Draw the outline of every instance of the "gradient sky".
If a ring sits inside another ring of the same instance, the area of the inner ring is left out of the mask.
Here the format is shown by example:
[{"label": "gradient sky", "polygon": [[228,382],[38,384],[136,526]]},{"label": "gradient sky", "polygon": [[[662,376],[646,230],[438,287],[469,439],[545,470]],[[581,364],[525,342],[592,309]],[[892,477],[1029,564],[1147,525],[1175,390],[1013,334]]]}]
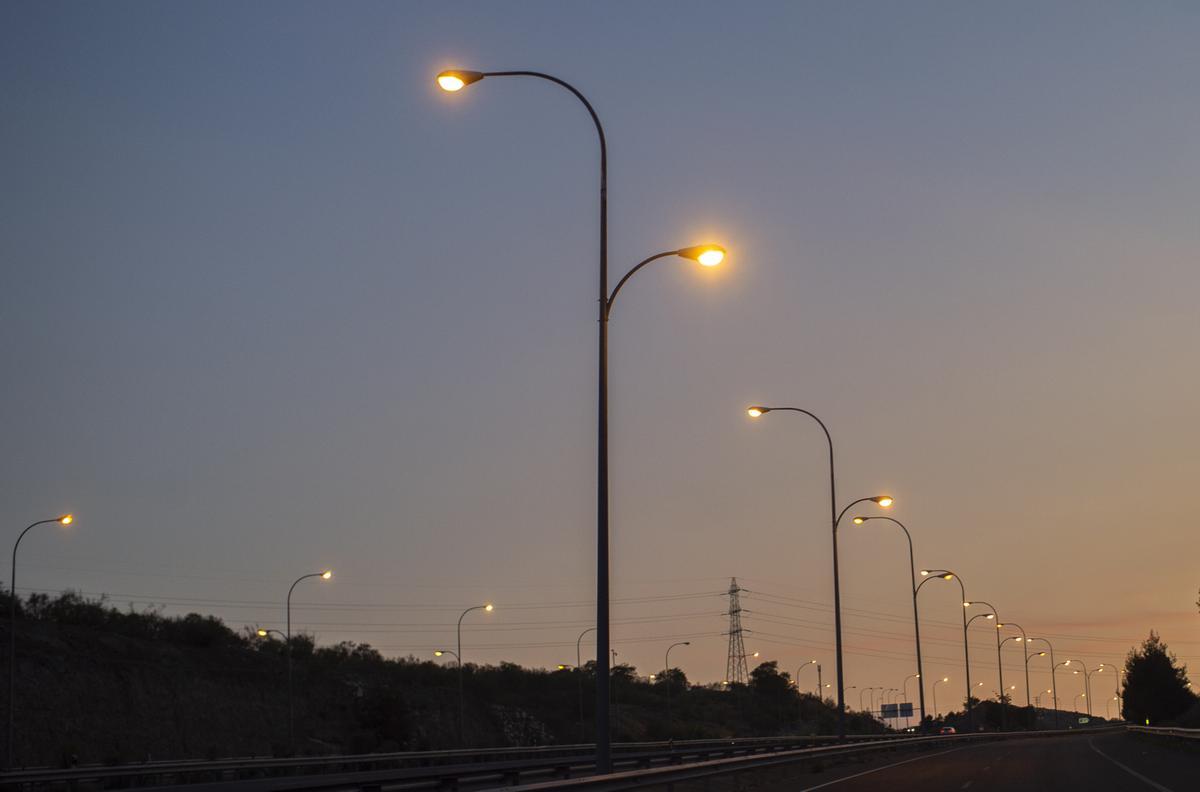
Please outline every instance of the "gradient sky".
[{"label": "gradient sky", "polygon": [[[493,79],[450,96],[432,78],[446,67],[549,70],[577,84],[594,102],[610,137],[610,251],[614,277],[649,253],[712,240],[729,247],[727,265],[711,272],[677,259],[655,263],[624,290],[611,327],[614,640],[621,659],[653,672],[673,639],[693,642],[671,656],[698,682],[724,677],[727,581],[745,584],[747,647],[791,669],[813,656],[833,675],[826,463],[819,429],[799,415],[744,416],[747,403],[797,404],[823,415],[836,440],[842,497],[892,492],[924,566],[952,568],[1006,619],[1053,638],[1059,659],[1114,663],[1153,627],[1193,667],[1200,661],[1196,592],[1200,293],[1200,8],[1189,3],[955,3],[5,3],[0,10],[0,363],[5,373],[0,494],[9,539],[31,520],[74,509],[72,529],[41,528],[21,546],[19,588],[107,593],[115,604],[217,613],[232,625],[281,626],[283,595],[295,575],[333,566],[336,579],[297,589],[295,621],[323,641],[364,640],[388,654],[423,656],[452,641],[458,609],[491,599],[497,612],[467,617],[465,659],[546,666],[574,661],[575,638],[594,618],[596,143],[585,113],[566,92],[535,80]],[[913,669],[905,546],[899,532],[879,523],[846,529],[842,543],[847,685],[897,687]],[[927,677],[962,678],[958,589],[935,582],[922,591]],[[972,666],[988,693],[996,688],[993,637],[979,626]],[[1024,701],[1019,650],[1005,657]],[[1050,686],[1037,660],[1034,690]],[[1061,699],[1080,691],[1060,676]]]}]

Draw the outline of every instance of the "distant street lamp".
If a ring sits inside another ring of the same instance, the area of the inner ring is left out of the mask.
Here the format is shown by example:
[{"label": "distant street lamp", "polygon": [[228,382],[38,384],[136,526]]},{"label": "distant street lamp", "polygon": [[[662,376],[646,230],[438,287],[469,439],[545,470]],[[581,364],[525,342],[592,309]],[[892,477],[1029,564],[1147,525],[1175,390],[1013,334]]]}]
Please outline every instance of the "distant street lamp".
[{"label": "distant street lamp", "polygon": [[949,682],[949,677],[945,677],[934,681],[932,687],[932,691],[934,710],[934,717],[936,718],[938,714],[938,710],[936,702],[936,684]]},{"label": "distant street lamp", "polygon": [[[998,612],[995,607],[986,601],[975,600],[970,602],[963,602],[964,608],[969,608],[975,605],[982,605],[992,610],[991,614],[980,614],[987,618],[995,621],[993,632],[996,640],[996,646],[1000,693],[1001,721],[1001,730],[1007,730],[1007,705],[1004,694],[1003,667],[1002,663],[1000,631],[1003,625],[999,620]],[[968,623],[973,620],[980,617],[975,615]]]},{"label": "distant street lamp", "polygon": [[[1020,643],[1027,643],[1027,638],[1024,629],[1018,624],[1011,622],[1006,622],[998,626],[1002,628],[1007,627],[1015,628],[1021,632],[1021,636],[1008,638],[1004,639],[1001,643],[1002,644],[1010,640]],[[1028,672],[1028,665],[1026,662],[1025,667],[1025,674],[1027,701],[1027,707],[1031,706],[1031,700],[1030,695],[1031,691]],[[1025,649],[1022,649],[1023,657],[1026,653]]]},{"label": "distant street lamp", "polygon": [[1101,663],[1094,671],[1093,673],[1098,673],[1107,667],[1113,671],[1115,679],[1115,684],[1114,693],[1116,694],[1118,702],[1120,699],[1120,676],[1122,672],[1117,666]]},{"label": "distant street lamp", "polygon": [[437,83],[443,90],[453,93],[488,77],[530,77],[554,83],[572,93],[585,107],[596,129],[600,152],[599,207],[599,299],[597,436],[597,591],[596,714],[596,768],[598,773],[611,773],[610,689],[609,514],[608,413],[608,323],[615,294],[632,274],[650,261],[671,255],[694,259],[703,266],[717,266],[725,257],[724,249],[714,245],[695,246],[650,257],[632,269],[618,284],[610,295],[608,288],[607,164],[607,147],[604,129],[593,106],[579,90],[564,80],[542,72],[523,70],[491,71],[449,70],[437,75]]},{"label": "distant street lamp", "polygon": [[1067,667],[1073,662],[1069,659],[1065,661],[1057,663],[1053,663],[1053,655],[1052,657],[1052,686],[1056,715],[1056,727],[1058,722],[1057,712],[1058,706],[1058,702],[1056,688],[1056,671],[1058,667]]},{"label": "distant street lamp", "polygon": [[256,628],[256,635],[261,638],[266,638],[273,634],[277,635],[286,641],[286,637],[284,633],[276,629],[272,629]]},{"label": "distant street lamp", "polygon": [[[921,678],[923,672],[918,612],[916,596],[917,586],[913,544],[910,532],[902,522],[890,516],[857,516],[853,518],[854,525],[860,525],[870,520],[882,520],[889,521],[901,528],[907,540],[910,559],[910,582],[912,595],[917,667],[917,678]],[[921,683],[918,687],[921,719],[923,723],[925,715],[924,687]]]},{"label": "distant street lamp", "polygon": [[56,523],[66,527],[74,522],[73,514],[65,514],[58,517],[40,520],[31,524],[20,533],[13,547],[10,581],[10,612],[9,667],[8,680],[9,684],[7,766],[11,768],[15,766],[15,703],[17,602],[18,598],[15,579],[17,551],[21,541],[31,529],[40,525]]},{"label": "distant street lamp", "polygon": [[1087,702],[1087,693],[1082,693],[1076,695],[1073,700],[1073,710],[1077,713],[1079,712],[1078,707],[1078,700],[1082,697],[1085,701],[1085,705]]},{"label": "distant street lamp", "polygon": [[[1052,686],[1051,690],[1053,701],[1055,728],[1059,726],[1058,704],[1056,683],[1054,670],[1056,667],[1053,647],[1051,643],[1048,639],[1037,637],[1026,638],[1026,646],[1035,641],[1039,641],[1045,643],[1049,650],[1049,654],[1052,671]],[[1044,656],[1044,652],[1038,655]]]},{"label": "distant street lamp", "polygon": [[[799,691],[799,678],[800,674],[806,667],[810,666],[819,667],[815,659],[811,659],[811,660],[801,665],[797,670],[796,678],[797,682],[797,688]],[[817,691],[818,698],[820,693],[820,681],[818,678]]]},{"label": "distant street lamp", "polygon": [[285,637],[288,645],[288,746],[294,757],[296,750],[295,709],[295,698],[293,690],[292,673],[292,594],[296,587],[296,583],[307,580],[311,577],[318,577],[324,581],[328,581],[335,573],[327,569],[322,572],[311,572],[307,575],[302,575],[293,581],[292,587],[288,588],[287,611],[288,632]]},{"label": "distant street lamp", "polygon": [[[972,687],[970,682],[969,651],[966,614],[964,606],[962,613],[964,654],[966,680],[966,704],[968,727],[974,732],[972,698]],[[948,570],[922,570],[921,575],[926,578],[917,587],[918,592],[928,581],[933,579],[952,580],[956,581],[960,587],[961,598],[960,602],[968,602],[962,580],[956,574]]]},{"label": "distant street lamp", "polygon": [[821,419],[807,410],[794,407],[772,407],[755,405],[746,409],[750,418],[758,418],[772,411],[796,412],[808,416],[818,423],[826,436],[829,453],[831,524],[835,622],[835,656],[836,660],[838,697],[837,704],[837,728],[838,736],[844,738],[846,733],[845,720],[843,644],[842,637],[837,530],[841,519],[849,509],[860,503],[873,502],[885,509],[889,507],[895,502],[891,496],[883,495],[858,499],[849,503],[839,514],[837,506],[833,442],[829,430]]},{"label": "distant street lamp", "polygon": [[668,647],[665,654],[664,667],[664,675],[667,691],[667,713],[668,729],[671,729],[671,697],[672,679],[670,674],[669,655],[671,650],[678,646],[690,646],[690,640],[674,643]]},{"label": "distant street lamp", "polygon": [[479,610],[489,613],[495,609],[492,603],[484,604],[470,607],[464,610],[459,616],[456,627],[457,643],[457,650],[456,655],[458,669],[459,717],[459,729],[460,745],[465,748],[465,705],[464,700],[462,655],[461,638],[461,631],[463,619],[468,613]]},{"label": "distant street lamp", "polygon": [[[905,700],[905,703],[910,703],[907,692],[907,684],[910,679],[919,679],[921,678],[920,674],[913,674],[905,678],[903,684],[903,696]],[[911,714],[906,720],[906,727],[911,725]],[[923,723],[925,715],[924,714],[924,710],[922,708],[921,715],[921,721],[918,723]],[[921,694],[923,699],[923,691],[922,689]]]},{"label": "distant street lamp", "polygon": [[1090,703],[1091,699],[1090,678],[1092,672],[1089,672],[1085,664],[1080,661],[1073,661],[1079,664],[1081,671],[1073,671],[1077,675],[1082,674],[1085,682],[1085,692],[1089,694],[1086,701],[1087,705],[1087,714],[1091,717]]},{"label": "distant street lamp", "polygon": [[595,632],[596,627],[589,627],[581,632],[577,639],[577,660],[576,667],[579,673],[579,679],[578,683],[579,693],[579,713],[580,743],[585,742],[584,695],[584,679],[583,668],[581,658],[581,642],[585,635],[590,632]]}]

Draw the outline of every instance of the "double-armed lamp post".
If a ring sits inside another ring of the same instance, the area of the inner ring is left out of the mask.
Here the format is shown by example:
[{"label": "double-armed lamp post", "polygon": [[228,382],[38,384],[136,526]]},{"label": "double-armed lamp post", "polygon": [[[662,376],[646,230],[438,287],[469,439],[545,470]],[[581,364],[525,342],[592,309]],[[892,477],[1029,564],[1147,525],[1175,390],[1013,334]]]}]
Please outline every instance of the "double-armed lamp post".
[{"label": "double-armed lamp post", "polygon": [[437,75],[438,85],[445,91],[453,93],[486,78],[507,77],[528,77],[550,82],[570,92],[586,109],[595,127],[599,145],[599,234],[598,335],[597,494],[597,619],[596,681],[596,763],[598,773],[611,772],[610,699],[609,560],[608,391],[608,325],[616,293],[634,273],[655,260],[675,256],[694,260],[704,266],[716,266],[726,258],[724,249],[716,245],[703,245],[681,248],[650,256],[631,269],[610,293],[608,275],[607,178],[607,147],[605,133],[597,113],[586,97],[568,82],[549,74],[533,71],[476,71],[450,70]]},{"label": "double-armed lamp post", "polygon": [[[923,673],[918,611],[916,598],[917,586],[913,544],[910,532],[902,522],[890,516],[858,516],[853,518],[853,524],[861,525],[870,520],[877,520],[888,521],[896,525],[903,531],[908,544],[910,563],[910,578],[913,608],[917,671],[915,677],[919,679]],[[924,685],[918,685],[921,722],[923,723],[925,716]]]},{"label": "double-armed lamp post", "polygon": [[843,649],[842,638],[837,530],[841,520],[849,509],[861,503],[872,502],[886,509],[894,503],[892,496],[884,495],[855,499],[839,512],[837,507],[836,484],[833,443],[830,432],[822,420],[810,411],[795,407],[774,407],[754,405],[746,409],[750,418],[758,418],[770,412],[793,412],[808,416],[820,426],[827,440],[829,466],[832,552],[835,622],[835,651],[837,686],[837,732],[839,737],[844,737],[846,732],[845,715]]},{"label": "double-armed lamp post", "polygon": [[978,618],[982,617],[995,622],[993,632],[995,636],[996,644],[1000,695],[1001,717],[1001,726],[1002,730],[1006,729],[1007,723],[1007,704],[1003,676],[1003,669],[1001,655],[1001,646],[1000,631],[1003,625],[999,620],[998,612],[994,606],[987,602],[980,600],[964,601],[963,605],[964,609],[977,605],[981,605],[991,609],[991,614],[979,614],[969,619],[968,624]]},{"label": "double-armed lamp post", "polygon": [[966,679],[966,703],[968,726],[974,731],[973,719],[972,690],[970,679],[970,666],[966,611],[965,605],[968,601],[965,594],[965,589],[961,579],[953,572],[946,570],[922,570],[921,575],[926,578],[917,586],[917,591],[932,579],[955,580],[960,587],[961,598],[960,602],[964,603],[962,610],[964,660]]},{"label": "double-armed lamp post", "polygon": [[6,764],[10,768],[15,767],[15,700],[16,654],[17,595],[15,581],[17,553],[21,541],[28,532],[35,527],[47,524],[58,524],[62,526],[70,526],[74,521],[73,514],[65,514],[58,517],[40,520],[28,525],[19,535],[13,547],[10,581],[10,610],[9,661],[8,684],[9,689],[8,708],[8,724]]}]

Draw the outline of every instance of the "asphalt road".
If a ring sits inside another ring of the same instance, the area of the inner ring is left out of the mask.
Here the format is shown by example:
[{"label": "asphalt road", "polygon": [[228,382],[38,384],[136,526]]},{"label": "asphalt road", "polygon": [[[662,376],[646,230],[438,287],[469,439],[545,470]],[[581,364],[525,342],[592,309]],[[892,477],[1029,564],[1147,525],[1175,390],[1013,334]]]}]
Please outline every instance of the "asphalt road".
[{"label": "asphalt road", "polygon": [[1172,746],[1160,740],[1118,732],[1091,735],[1083,734],[1052,738],[1033,738],[941,748],[908,756],[896,755],[884,762],[857,767],[843,767],[774,785],[770,789],[792,792],[826,789],[830,792],[906,791],[934,792],[965,790],[972,792],[1075,792],[1082,789],[1106,792],[1195,792],[1200,789],[1200,751]]}]

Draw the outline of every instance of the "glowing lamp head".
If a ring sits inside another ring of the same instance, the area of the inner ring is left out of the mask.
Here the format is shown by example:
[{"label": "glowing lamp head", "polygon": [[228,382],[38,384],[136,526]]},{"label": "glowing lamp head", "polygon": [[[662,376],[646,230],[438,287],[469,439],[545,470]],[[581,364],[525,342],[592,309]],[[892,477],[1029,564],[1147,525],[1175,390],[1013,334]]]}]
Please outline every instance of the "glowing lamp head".
[{"label": "glowing lamp head", "polygon": [[984,619],[990,620],[995,618],[995,614],[987,614]]},{"label": "glowing lamp head", "polygon": [[267,630],[260,628],[256,630],[256,634],[260,637],[267,637],[268,633]]},{"label": "glowing lamp head", "polygon": [[941,681],[944,683],[949,681],[949,677],[944,677]]},{"label": "glowing lamp head", "polygon": [[451,70],[440,73],[437,77],[437,82],[440,88],[447,92],[457,92],[466,86],[478,81],[484,77],[483,73],[472,71]]},{"label": "glowing lamp head", "polygon": [[752,406],[747,409],[747,415],[753,418],[758,418],[770,411],[770,408],[759,406]]},{"label": "glowing lamp head", "polygon": [[495,609],[494,608],[493,604],[489,603],[484,606],[485,613],[486,612],[491,612]]},{"label": "glowing lamp head", "polygon": [[890,508],[894,503],[894,499],[890,496],[885,495],[881,496],[878,496],[871,499],[883,508]]},{"label": "glowing lamp head", "polygon": [[948,572],[939,576],[945,580],[954,580],[954,574]]},{"label": "glowing lamp head", "polygon": [[856,525],[862,525],[866,520],[865,518],[860,516],[855,516],[852,521]]},{"label": "glowing lamp head", "polygon": [[694,260],[706,267],[715,267],[722,263],[726,256],[726,251],[722,247],[715,245],[701,245],[681,249],[676,252],[678,256]]},{"label": "glowing lamp head", "polygon": [[444,655],[444,652],[441,650],[435,650],[434,653],[433,653],[435,657],[440,657]]},{"label": "glowing lamp head", "polygon": [[563,664],[558,664],[557,666],[557,670],[565,670],[569,667],[568,666]]},{"label": "glowing lamp head", "polygon": [[962,602],[963,606],[968,608],[971,607],[972,603],[968,601],[966,601]]},{"label": "glowing lamp head", "polygon": [[327,580],[331,579],[333,574],[331,570],[327,570],[322,572],[320,576],[322,580]]},{"label": "glowing lamp head", "polygon": [[1037,653],[1037,656],[1042,657],[1046,656],[1046,652],[1042,651]]},{"label": "glowing lamp head", "polygon": [[1068,660],[1065,661],[1064,665],[1066,666],[1070,666],[1072,661],[1068,659]]},{"label": "glowing lamp head", "polygon": [[921,576],[925,577],[931,574],[930,570],[921,570],[920,572]]},{"label": "glowing lamp head", "polygon": [[73,523],[74,519],[72,514],[66,514],[59,518],[60,524],[65,526]]}]

